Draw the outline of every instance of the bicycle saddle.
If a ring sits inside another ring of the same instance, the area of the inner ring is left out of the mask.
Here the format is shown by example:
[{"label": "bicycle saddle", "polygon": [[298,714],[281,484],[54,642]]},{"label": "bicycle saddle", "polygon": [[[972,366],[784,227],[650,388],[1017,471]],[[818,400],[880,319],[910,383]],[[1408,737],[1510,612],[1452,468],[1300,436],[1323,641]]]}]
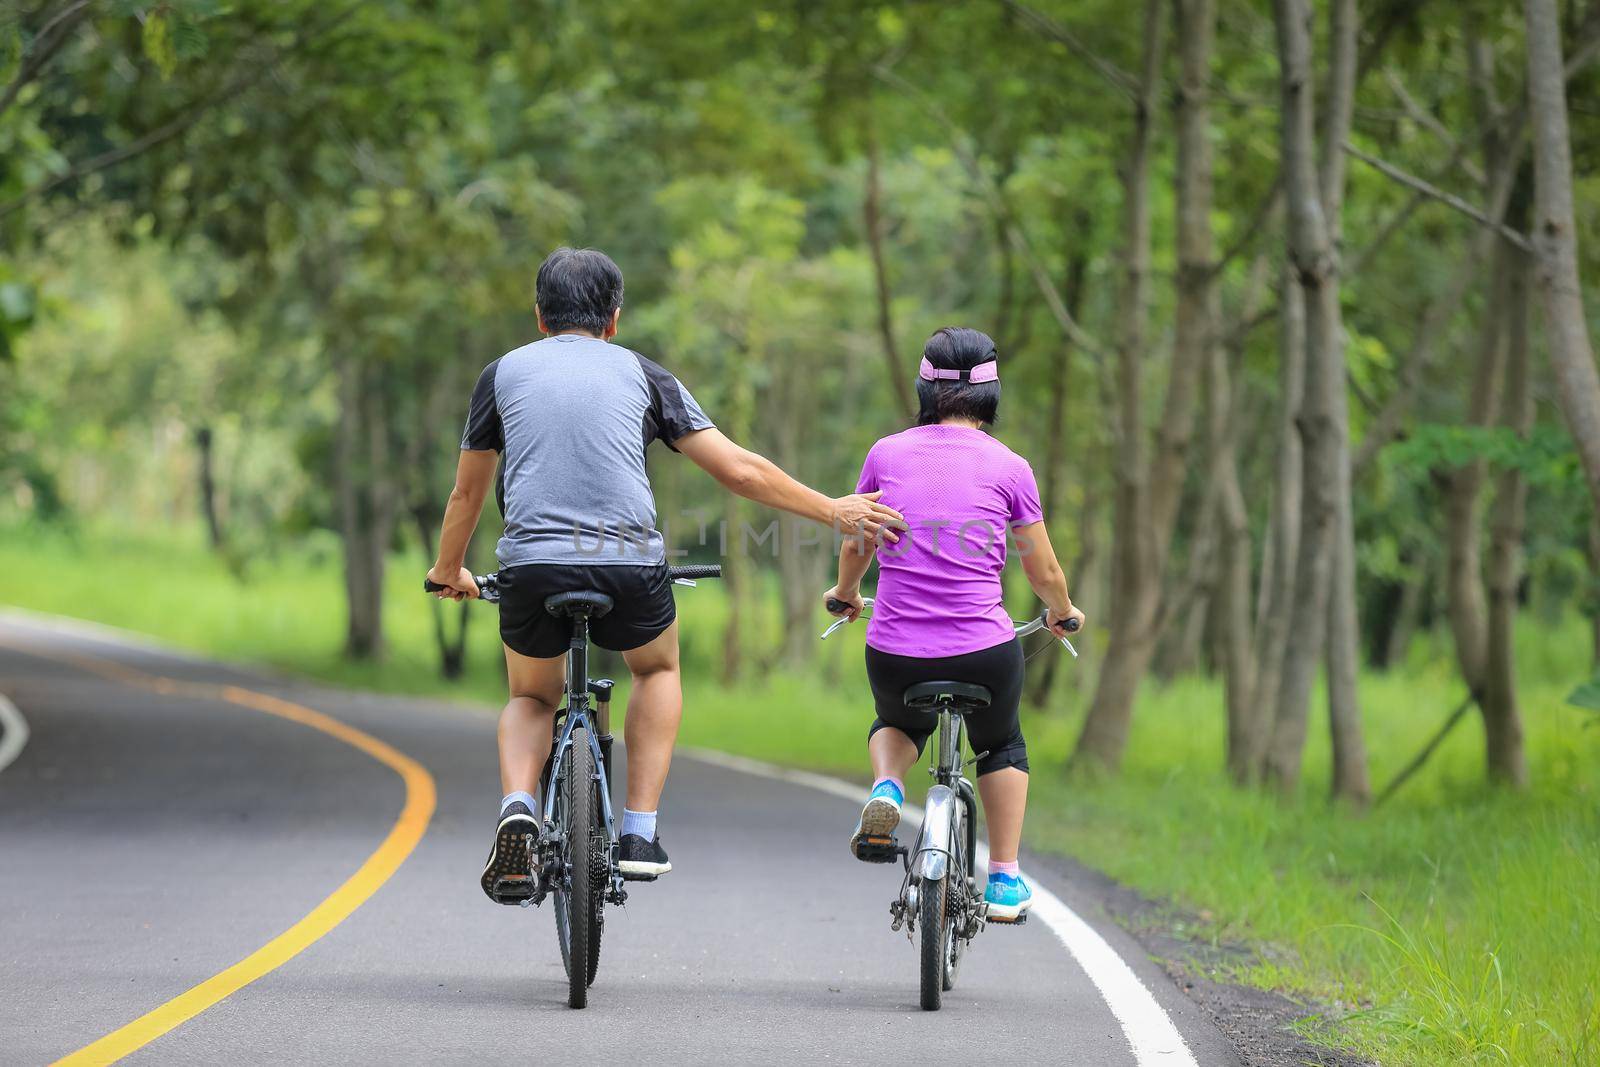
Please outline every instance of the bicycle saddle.
[{"label": "bicycle saddle", "polygon": [[593,590],[577,590],[551,595],[544,600],[544,609],[552,615],[584,615],[592,619],[598,619],[608,613],[613,606],[613,600],[609,595]]},{"label": "bicycle saddle", "polygon": [[956,681],[935,680],[913,684],[906,689],[903,696],[903,703],[909,708],[924,710],[946,706],[957,712],[976,710],[988,707],[993,699],[989,688],[978,684]]}]

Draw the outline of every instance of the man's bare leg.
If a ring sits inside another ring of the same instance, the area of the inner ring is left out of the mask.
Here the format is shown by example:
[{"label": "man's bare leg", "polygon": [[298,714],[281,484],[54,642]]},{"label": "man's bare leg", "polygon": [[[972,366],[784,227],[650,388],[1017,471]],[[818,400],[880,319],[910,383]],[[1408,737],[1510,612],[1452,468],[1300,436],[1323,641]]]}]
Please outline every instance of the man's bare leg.
[{"label": "man's bare leg", "polygon": [[553,744],[553,719],[564,692],[566,655],[546,659],[527,657],[505,647],[510,697],[500,716],[498,731],[498,744],[503,793],[525,792],[536,795],[540,776]]},{"label": "man's bare leg", "polygon": [[679,661],[678,630],[676,621],[649,643],[622,654],[632,677],[625,728],[627,751],[627,791],[621,835],[623,839],[620,867],[626,877],[643,878],[656,877],[672,869],[655,831],[657,809],[670,766],[682,712],[682,688]]},{"label": "man's bare leg", "polygon": [[527,843],[538,835],[536,794],[542,769],[552,747],[553,718],[564,689],[565,656],[543,659],[524,656],[505,648],[510,696],[498,723],[498,745],[503,797],[494,846],[481,877],[481,886],[491,899],[504,904],[519,903],[533,891],[533,858]]},{"label": "man's bare leg", "polygon": [[626,807],[635,811],[656,812],[669,769],[682,714],[682,686],[679,659],[678,628],[676,621],[646,645],[621,654],[633,678],[626,711],[627,781]]}]

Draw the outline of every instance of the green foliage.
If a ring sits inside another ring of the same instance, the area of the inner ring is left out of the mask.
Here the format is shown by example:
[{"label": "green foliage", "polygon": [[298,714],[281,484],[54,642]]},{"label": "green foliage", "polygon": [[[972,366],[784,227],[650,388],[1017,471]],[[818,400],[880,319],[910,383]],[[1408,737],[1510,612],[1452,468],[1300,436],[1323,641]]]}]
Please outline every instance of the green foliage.
[{"label": "green foliage", "polygon": [[1600,727],[1600,673],[1581,684],[1567,695],[1567,703],[1575,707],[1595,713],[1587,725]]},{"label": "green foliage", "polygon": [[1485,427],[1430,423],[1416,426],[1409,433],[1407,439],[1386,450],[1385,459],[1398,470],[1411,474],[1456,469],[1481,460],[1496,471],[1515,470],[1523,474],[1530,484],[1541,489],[1556,490],[1571,486],[1581,475],[1570,439],[1560,428],[1542,423],[1526,440],[1507,427]]}]

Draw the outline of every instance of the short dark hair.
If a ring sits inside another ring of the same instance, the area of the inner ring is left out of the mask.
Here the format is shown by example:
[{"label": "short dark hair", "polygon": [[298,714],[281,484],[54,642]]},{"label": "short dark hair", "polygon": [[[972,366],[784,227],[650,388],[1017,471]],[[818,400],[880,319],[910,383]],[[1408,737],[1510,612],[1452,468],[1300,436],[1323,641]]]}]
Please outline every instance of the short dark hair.
[{"label": "short dark hair", "polygon": [[624,293],[623,274],[613,260],[598,250],[561,247],[550,254],[539,268],[536,279],[536,301],[546,329],[552,333],[577,329],[599,334],[609,327],[616,312],[622,306]]},{"label": "short dark hair", "polygon": [[[920,406],[916,425],[931,425],[950,418],[974,419],[984,425],[992,425],[997,418],[1001,389],[999,381],[973,383],[949,379],[930,381],[918,377],[917,394]],[[957,327],[944,327],[934,333],[925,344],[923,355],[935,369],[970,370],[978,365],[997,358],[996,346],[988,335],[973,329]]]}]

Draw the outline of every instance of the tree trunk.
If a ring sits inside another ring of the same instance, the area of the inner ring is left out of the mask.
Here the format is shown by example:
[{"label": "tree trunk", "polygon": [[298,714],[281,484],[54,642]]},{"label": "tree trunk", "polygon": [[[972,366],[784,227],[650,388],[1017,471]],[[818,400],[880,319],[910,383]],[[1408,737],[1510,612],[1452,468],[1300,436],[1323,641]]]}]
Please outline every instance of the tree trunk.
[{"label": "tree trunk", "polygon": [[[1393,609],[1393,621],[1382,647],[1382,668],[1388,670],[1398,666],[1403,667],[1416,632],[1423,604],[1427,578],[1420,573],[1414,580],[1401,580],[1398,596]],[[1402,556],[1402,564],[1407,562],[1406,556]]]},{"label": "tree trunk", "polygon": [[[1145,0],[1142,74],[1124,171],[1124,279],[1119,304],[1114,528],[1116,532],[1110,640],[1091,705],[1077,743],[1073,760],[1115,770],[1123,757],[1130,725],[1133,699],[1153,654],[1159,610],[1161,554],[1156,551],[1149,488],[1144,462],[1141,382],[1148,298],[1151,245],[1149,178],[1154,112],[1162,53],[1161,0]],[[1170,389],[1178,389],[1176,372]]]},{"label": "tree trunk", "polygon": [[198,473],[200,501],[208,533],[210,548],[219,552],[225,548],[225,538],[218,508],[214,464],[214,437],[210,427],[203,425],[196,429],[194,437],[198,453]]},{"label": "tree trunk", "polygon": [[[430,598],[432,606],[432,628],[439,659],[441,676],[450,682],[460,679],[465,671],[465,660],[469,624],[475,609],[469,600],[458,604],[436,598]],[[420,503],[411,509],[412,524],[425,560],[435,557],[437,546],[435,537],[443,517],[439,510]],[[454,634],[450,632],[448,620],[453,608],[456,619]]]},{"label": "tree trunk", "polygon": [[1304,293],[1291,267],[1286,264],[1280,283],[1279,411],[1275,438],[1276,471],[1266,553],[1272,569],[1263,571],[1264,596],[1255,650],[1257,672],[1242,752],[1229,748],[1229,770],[1235,781],[1243,785],[1259,779],[1274,726],[1274,712],[1279,691],[1296,591],[1303,472],[1299,422],[1304,389],[1306,330]]},{"label": "tree trunk", "polygon": [[1336,482],[1334,494],[1335,516],[1330,574],[1327,676],[1332,753],[1332,795],[1364,806],[1371,798],[1357,687],[1360,653],[1353,520],[1353,485],[1342,314],[1339,299],[1338,257],[1342,243],[1342,209],[1345,192],[1345,155],[1342,147],[1349,136],[1356,84],[1358,15],[1356,0],[1333,0],[1330,12],[1331,57],[1321,176],[1322,197],[1334,265],[1326,357],[1330,365],[1327,403],[1331,424]]},{"label": "tree trunk", "polygon": [[1591,638],[1592,664],[1596,669],[1600,669],[1600,507],[1592,510],[1588,527],[1587,552],[1590,569],[1589,603]]},{"label": "tree trunk", "polygon": [[1256,724],[1255,712],[1257,667],[1252,626],[1251,570],[1252,550],[1245,499],[1239,482],[1236,446],[1238,414],[1235,407],[1227,354],[1219,345],[1212,354],[1214,403],[1229,405],[1222,425],[1216,460],[1217,473],[1218,570],[1215,597],[1215,616],[1221,647],[1227,718],[1227,765],[1242,764],[1250,749],[1248,737]]},{"label": "tree trunk", "polygon": [[[785,514],[779,516],[780,530],[778,570],[784,622],[779,656],[789,667],[801,667],[813,660],[818,646],[814,629],[820,593],[831,584],[823,565],[831,557],[831,533],[808,521]],[[812,368],[802,360],[780,360],[775,370],[778,385],[765,405],[770,425],[774,426],[777,463],[785,470],[800,476],[807,428],[816,408]]]},{"label": "tree trunk", "polygon": [[[1484,717],[1487,773],[1490,780],[1520,789],[1528,783],[1522,728],[1515,685],[1513,631],[1522,566],[1522,546],[1527,486],[1521,470],[1512,463],[1498,477],[1491,527],[1488,574],[1488,625],[1484,683],[1480,705]],[[1527,264],[1520,252],[1502,240],[1501,245],[1508,260],[1510,278],[1505,293],[1504,424],[1525,441],[1533,426],[1533,408],[1529,385],[1529,360]]]},{"label": "tree trunk", "polygon": [[1348,486],[1348,455],[1342,455],[1344,376],[1338,284],[1340,272],[1314,160],[1315,128],[1311,70],[1310,10],[1307,0],[1274,0],[1282,99],[1282,168],[1288,212],[1289,257],[1304,295],[1306,315],[1306,376],[1301,419],[1303,498],[1296,570],[1296,592],[1265,767],[1267,779],[1286,792],[1298,786],[1310,695],[1317,665],[1329,631],[1329,590],[1340,526],[1339,493]]},{"label": "tree trunk", "polygon": [[[1484,460],[1477,459],[1448,475],[1445,505],[1446,537],[1446,589],[1448,613],[1459,667],[1468,689],[1476,693],[1483,684],[1487,639],[1487,610],[1483,588],[1479,504],[1484,474]],[[1513,265],[1507,258],[1505,242],[1497,242],[1486,293],[1484,318],[1478,336],[1478,356],[1471,381],[1466,424],[1471,427],[1487,427],[1495,422],[1505,334],[1502,313],[1508,294]]]},{"label": "tree trunk", "polygon": [[[1178,145],[1174,180],[1177,272],[1171,383],[1167,395],[1167,414],[1157,438],[1161,443],[1151,477],[1151,521],[1158,536],[1171,528],[1166,516],[1180,496],[1192,422],[1194,383],[1203,373],[1209,383],[1216,368],[1218,310],[1212,223],[1213,179],[1209,98],[1210,72],[1216,17],[1214,0],[1173,0],[1174,31],[1179,53],[1180,66],[1174,101]],[[1191,540],[1191,568],[1184,587],[1190,596],[1160,664],[1165,677],[1194,667],[1211,604],[1216,569],[1217,513],[1215,506],[1215,466],[1207,477],[1196,529]],[[1206,441],[1213,463],[1221,447],[1220,420],[1225,418],[1226,400],[1219,406],[1207,392]],[[1153,555],[1155,577],[1159,578],[1166,553],[1159,546]]]},{"label": "tree trunk", "polygon": [[886,257],[883,245],[883,223],[881,207],[880,151],[875,127],[869,123],[867,138],[867,172],[863,211],[863,220],[873,267],[876,286],[878,328],[891,392],[900,411],[907,417],[914,417],[917,408],[908,383],[907,366],[903,363],[897,348],[892,316],[892,293],[887,273]]},{"label": "tree trunk", "polygon": [[[746,511],[742,499],[731,493],[724,493],[722,540],[719,546],[722,556],[723,576],[729,607],[723,642],[721,680],[725,685],[735,681],[744,670],[745,638],[751,619],[750,603],[753,590],[753,562],[746,553],[744,532]],[[759,348],[748,344],[744,353],[734,353],[728,364],[728,394],[724,425],[729,436],[736,442],[748,443],[754,416],[755,394],[749,371],[753,369]]]},{"label": "tree trunk", "polygon": [[[1047,447],[1043,483],[1041,487],[1043,509],[1047,522],[1054,518],[1059,524],[1062,508],[1060,487],[1065,475],[1067,430],[1066,409],[1074,350],[1070,338],[1062,338],[1060,355],[1052,366]],[[1088,263],[1089,241],[1078,239],[1069,250],[1069,260],[1062,300],[1075,319],[1080,312]],[[1045,658],[1029,671],[1025,682],[1028,702],[1031,706],[1043,707],[1053,686],[1061,658],[1053,655]],[[1076,217],[1079,224],[1079,237],[1085,239],[1090,219],[1087,212],[1079,212]]]},{"label": "tree trunk", "polygon": [[358,358],[346,357],[339,364],[341,407],[336,433],[336,455],[341,534],[343,547],[347,609],[345,652],[350,659],[369,660],[381,658],[384,650],[382,623],[382,585],[389,530],[387,516],[389,508],[379,475],[384,452],[379,405]]},{"label": "tree trunk", "polygon": [[1585,471],[1591,498],[1600,510],[1600,382],[1582,300],[1573,205],[1572,170],[1562,50],[1556,0],[1525,0],[1529,97],[1536,193],[1536,215],[1532,238],[1536,249],[1535,282],[1543,307],[1547,345],[1557,384],[1556,392]]},{"label": "tree trunk", "polygon": [[[1371,789],[1357,689],[1360,652],[1353,524],[1353,502],[1348,447],[1342,448],[1344,463],[1336,493],[1337,511],[1329,596],[1328,679],[1332,770],[1330,788],[1332,796],[1364,807],[1371,798]],[[1348,426],[1348,418],[1341,412],[1340,425]]]}]

